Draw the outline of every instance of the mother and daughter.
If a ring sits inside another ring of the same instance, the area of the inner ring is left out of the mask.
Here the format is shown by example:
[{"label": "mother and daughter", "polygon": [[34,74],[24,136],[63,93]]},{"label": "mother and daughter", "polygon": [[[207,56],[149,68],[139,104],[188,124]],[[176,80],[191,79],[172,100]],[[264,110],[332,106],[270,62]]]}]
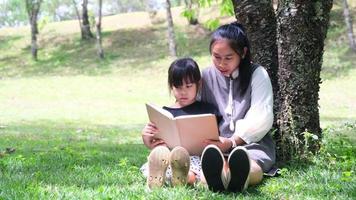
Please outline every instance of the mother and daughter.
[{"label": "mother and daughter", "polygon": [[275,145],[268,133],[272,126],[273,120],[273,98],[271,82],[266,70],[261,66],[251,62],[250,45],[243,27],[238,22],[221,26],[211,35],[210,50],[213,65],[203,70],[201,74],[197,63],[190,58],[177,59],[170,66],[168,72],[168,85],[176,100],[173,105],[162,107],[176,116],[191,114],[213,113],[217,116],[220,136],[218,141],[210,140],[204,141],[206,145],[201,156],[191,156],[183,147],[177,147],[170,151],[166,146],[165,142],[153,136],[159,131],[155,125],[150,122],[143,128],[142,133],[143,142],[151,151],[146,164],[142,166],[141,170],[147,178],[147,184],[149,188],[157,188],[169,183],[175,186],[189,184],[194,184],[199,182],[206,183],[209,189],[215,192],[229,191],[234,192],[241,192],[249,186],[260,183],[263,177],[263,173],[269,171],[275,161]]}]

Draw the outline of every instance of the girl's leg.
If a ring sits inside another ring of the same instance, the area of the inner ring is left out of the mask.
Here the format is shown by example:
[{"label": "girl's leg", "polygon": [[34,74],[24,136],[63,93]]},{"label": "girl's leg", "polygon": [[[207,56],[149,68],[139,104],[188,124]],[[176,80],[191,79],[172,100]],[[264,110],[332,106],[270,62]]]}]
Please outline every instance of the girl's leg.
[{"label": "girl's leg", "polygon": [[196,181],[196,174],[194,172],[190,171],[188,172],[187,183],[189,185],[194,185],[194,184]]},{"label": "girl's leg", "polygon": [[263,172],[261,168],[256,162],[257,161],[251,160],[250,159],[251,167],[250,165],[249,181],[249,185],[255,185],[261,182],[263,178]]},{"label": "girl's leg", "polygon": [[148,169],[147,184],[150,189],[152,189],[156,187],[161,187],[165,184],[166,171],[169,164],[169,158],[170,152],[168,148],[163,146],[158,146],[153,149],[150,153],[149,157],[148,158]]},{"label": "girl's leg", "polygon": [[172,171],[172,177],[171,181],[173,186],[185,185],[188,181],[190,168],[190,159],[188,151],[182,147],[178,147],[180,146],[174,148],[171,152],[170,157],[170,164]]}]

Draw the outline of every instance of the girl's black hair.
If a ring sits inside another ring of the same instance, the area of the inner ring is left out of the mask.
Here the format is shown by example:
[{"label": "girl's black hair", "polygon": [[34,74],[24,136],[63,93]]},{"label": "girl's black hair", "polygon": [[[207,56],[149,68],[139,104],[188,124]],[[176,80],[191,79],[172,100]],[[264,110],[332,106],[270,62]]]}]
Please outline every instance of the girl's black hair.
[{"label": "girl's black hair", "polygon": [[201,80],[201,76],[199,68],[197,63],[191,58],[181,58],[174,61],[173,61],[168,70],[168,85],[171,90],[174,85],[174,87],[178,87],[183,85],[183,80],[187,83],[193,83],[197,84],[198,87],[199,85],[199,81]]},{"label": "girl's black hair", "polygon": [[[213,33],[211,37],[210,45],[209,49],[211,54],[213,44],[219,40],[227,40],[231,48],[241,57],[241,61],[239,67],[240,84],[241,86],[239,91],[242,96],[245,93],[250,83],[251,77],[253,72],[252,67],[251,61],[250,46],[245,30],[241,24],[236,22],[224,25],[223,25],[216,29]],[[245,46],[248,49],[244,55],[244,50]]]}]

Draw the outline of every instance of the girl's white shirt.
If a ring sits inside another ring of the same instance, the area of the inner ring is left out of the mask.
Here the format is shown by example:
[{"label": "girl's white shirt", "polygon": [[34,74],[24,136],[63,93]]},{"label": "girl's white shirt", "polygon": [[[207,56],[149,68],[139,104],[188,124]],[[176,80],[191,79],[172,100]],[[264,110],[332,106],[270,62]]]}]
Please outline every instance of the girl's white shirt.
[{"label": "girl's white shirt", "polygon": [[251,95],[251,105],[249,109],[244,118],[236,121],[235,124],[235,129],[233,137],[238,136],[248,144],[260,141],[268,132],[271,128],[273,124],[273,92],[271,82],[268,74],[266,70],[262,67],[258,67],[252,75],[251,88],[252,86]]}]

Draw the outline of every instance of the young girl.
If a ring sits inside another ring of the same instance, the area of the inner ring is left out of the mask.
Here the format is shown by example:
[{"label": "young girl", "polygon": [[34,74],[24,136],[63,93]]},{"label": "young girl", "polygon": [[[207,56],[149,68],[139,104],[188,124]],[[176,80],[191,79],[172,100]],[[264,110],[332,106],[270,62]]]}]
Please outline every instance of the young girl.
[{"label": "young girl", "polygon": [[[270,79],[266,71],[262,66],[251,63],[250,46],[245,32],[241,24],[235,23],[220,26],[212,35],[210,45],[210,51],[212,58],[213,66],[208,68],[203,71],[202,76],[201,101],[210,103],[217,107],[223,118],[219,125],[220,137],[220,141],[207,141],[208,145],[204,150],[202,154],[202,170],[208,185],[211,190],[216,191],[222,191],[227,190],[235,192],[243,191],[248,185],[260,183],[263,176],[263,172],[269,171],[275,162],[275,146],[268,132],[271,128],[273,121],[273,97]],[[229,155],[226,161],[223,154]]]},{"label": "young girl", "polygon": [[[189,156],[188,152],[183,147],[176,147],[170,152],[166,146],[164,141],[159,139],[154,138],[154,134],[158,133],[158,130],[154,123],[149,122],[142,131],[142,136],[144,144],[150,149],[152,150],[148,158],[148,163],[142,166],[141,170],[147,178],[147,184],[150,188],[163,186],[166,178],[170,179],[173,186],[177,185],[194,184],[199,178],[201,170],[200,158],[197,156]],[[163,108],[171,113],[175,116],[197,114],[210,113],[215,114],[219,119],[219,115],[216,108],[212,104],[196,101],[196,97],[200,86],[201,76],[199,68],[196,62],[190,58],[182,58],[174,61],[170,66],[168,72],[168,85],[175,98],[174,104],[169,107],[165,106]]]}]

